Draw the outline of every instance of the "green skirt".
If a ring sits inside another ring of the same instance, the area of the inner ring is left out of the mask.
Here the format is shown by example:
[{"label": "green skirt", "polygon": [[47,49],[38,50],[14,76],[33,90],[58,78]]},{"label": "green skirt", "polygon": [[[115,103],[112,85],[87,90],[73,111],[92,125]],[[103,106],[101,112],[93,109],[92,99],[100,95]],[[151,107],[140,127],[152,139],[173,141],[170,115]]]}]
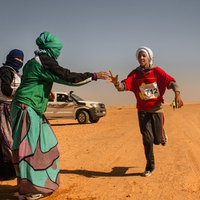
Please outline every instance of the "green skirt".
[{"label": "green skirt", "polygon": [[35,193],[35,194],[40,193],[44,194],[52,192],[58,189],[60,181],[59,172],[59,155],[60,151],[58,142],[54,133],[48,121],[44,115],[39,115],[30,107],[24,104],[13,101],[11,109],[11,122],[13,138],[13,143],[12,150],[13,156],[12,160],[14,165],[17,177],[17,184],[20,194]]}]

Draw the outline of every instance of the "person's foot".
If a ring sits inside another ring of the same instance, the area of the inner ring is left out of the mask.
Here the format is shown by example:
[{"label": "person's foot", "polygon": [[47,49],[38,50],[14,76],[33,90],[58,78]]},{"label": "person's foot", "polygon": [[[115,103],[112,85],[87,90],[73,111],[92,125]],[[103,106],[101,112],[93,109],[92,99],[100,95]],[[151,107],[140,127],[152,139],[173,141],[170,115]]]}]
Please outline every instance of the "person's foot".
[{"label": "person's foot", "polygon": [[36,200],[41,198],[44,196],[41,194],[19,194],[18,197],[19,199],[24,200]]},{"label": "person's foot", "polygon": [[168,138],[166,134],[165,135],[163,140],[162,138],[161,145],[164,146],[167,144],[168,140]]},{"label": "person's foot", "polygon": [[51,195],[53,193],[41,194],[35,194],[29,193],[27,194],[20,194],[18,195],[18,199],[25,200],[35,200],[43,198]]},{"label": "person's foot", "polygon": [[143,175],[141,176],[145,177],[152,176],[150,175],[156,171],[154,170],[147,170],[141,174]]}]

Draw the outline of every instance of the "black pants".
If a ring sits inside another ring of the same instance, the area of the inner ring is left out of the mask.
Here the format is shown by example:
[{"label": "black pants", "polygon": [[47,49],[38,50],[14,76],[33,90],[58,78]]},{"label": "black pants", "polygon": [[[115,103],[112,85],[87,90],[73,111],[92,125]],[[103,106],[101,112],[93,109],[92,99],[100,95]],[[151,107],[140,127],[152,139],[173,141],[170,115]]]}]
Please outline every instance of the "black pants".
[{"label": "black pants", "polygon": [[139,122],[141,133],[143,137],[143,142],[145,150],[145,154],[147,162],[146,166],[146,170],[150,170],[150,171],[155,169],[155,162],[153,150],[153,144],[158,145],[159,145],[164,138],[165,136],[165,132],[163,127],[164,123],[164,118],[163,113],[149,113],[145,111],[140,111],[139,113],[138,111]]},{"label": "black pants", "polygon": [[5,162],[3,160],[3,156],[1,142],[0,144],[0,180],[9,180],[13,178],[14,176],[15,178],[15,171],[14,166],[12,162],[13,161]]}]

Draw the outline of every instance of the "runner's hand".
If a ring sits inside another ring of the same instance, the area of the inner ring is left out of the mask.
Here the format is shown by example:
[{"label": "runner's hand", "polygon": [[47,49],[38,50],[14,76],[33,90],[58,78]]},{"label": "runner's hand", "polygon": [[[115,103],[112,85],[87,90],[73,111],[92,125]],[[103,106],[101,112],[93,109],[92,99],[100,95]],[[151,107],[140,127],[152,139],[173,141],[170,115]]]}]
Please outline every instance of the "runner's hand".
[{"label": "runner's hand", "polygon": [[118,85],[119,84],[118,79],[118,75],[114,76],[113,75],[111,71],[109,69],[110,75],[108,79],[107,83],[111,82],[115,84],[113,85]]},{"label": "runner's hand", "polygon": [[181,108],[183,105],[182,98],[181,100],[180,93],[178,92],[175,93],[175,98],[176,108]]}]

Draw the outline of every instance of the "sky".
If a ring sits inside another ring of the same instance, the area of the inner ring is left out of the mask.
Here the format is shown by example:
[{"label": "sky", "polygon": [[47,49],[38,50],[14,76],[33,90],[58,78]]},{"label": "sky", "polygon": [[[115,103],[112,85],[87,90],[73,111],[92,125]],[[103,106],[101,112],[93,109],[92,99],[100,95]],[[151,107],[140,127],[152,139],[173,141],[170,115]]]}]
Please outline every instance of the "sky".
[{"label": "sky", "polygon": [[[47,31],[57,36],[61,41],[63,45],[58,61],[61,66],[68,69],[73,72],[83,73],[86,72],[112,71],[113,75],[119,75],[119,81],[125,79],[129,73],[139,65],[135,55],[137,49],[141,46],[149,47],[154,52],[154,64],[160,67],[176,80],[179,86],[183,102],[191,102],[200,101],[199,85],[200,63],[200,0],[145,0],[141,1],[137,0],[38,0],[31,1],[23,0],[0,0],[0,34],[1,38],[0,59],[2,63],[5,62],[7,54],[13,49],[19,49],[23,50],[25,57],[25,62],[34,57],[34,51],[38,49],[35,40],[43,31]],[[108,83],[104,80],[98,80],[79,87],[71,87],[54,83],[53,87],[53,91],[66,92],[73,90],[74,93],[86,100],[102,102],[108,105],[125,105],[136,104],[136,100],[134,94],[128,91],[122,92],[118,92],[112,83]],[[174,94],[172,90],[167,90],[164,96],[165,102],[171,103],[174,98]]]}]

